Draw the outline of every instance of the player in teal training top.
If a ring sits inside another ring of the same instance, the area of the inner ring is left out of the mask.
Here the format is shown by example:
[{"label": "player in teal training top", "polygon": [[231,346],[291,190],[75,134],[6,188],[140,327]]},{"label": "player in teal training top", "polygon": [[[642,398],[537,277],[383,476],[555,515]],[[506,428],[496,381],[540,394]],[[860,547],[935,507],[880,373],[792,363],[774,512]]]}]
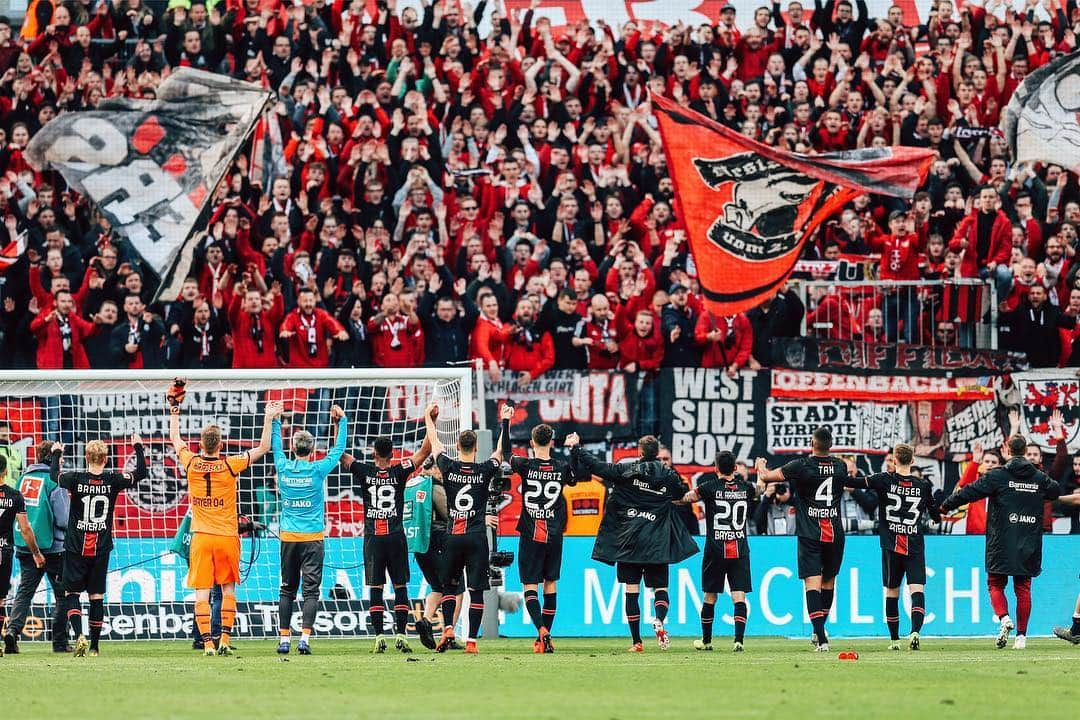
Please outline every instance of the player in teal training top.
[{"label": "player in teal training top", "polygon": [[279,493],[281,497],[280,532],[281,584],[279,602],[280,639],[277,653],[289,654],[291,642],[290,624],[297,591],[303,575],[302,632],[297,648],[300,655],[310,655],[310,637],[317,610],[323,573],[325,516],[325,479],[338,464],[347,444],[347,420],[343,409],[335,404],[331,409],[331,417],[337,424],[334,446],[323,459],[314,462],[309,459],[314,451],[314,436],[301,429],[293,434],[291,448],[294,459],[289,459],[283,448],[281,420],[273,419],[271,443]]}]

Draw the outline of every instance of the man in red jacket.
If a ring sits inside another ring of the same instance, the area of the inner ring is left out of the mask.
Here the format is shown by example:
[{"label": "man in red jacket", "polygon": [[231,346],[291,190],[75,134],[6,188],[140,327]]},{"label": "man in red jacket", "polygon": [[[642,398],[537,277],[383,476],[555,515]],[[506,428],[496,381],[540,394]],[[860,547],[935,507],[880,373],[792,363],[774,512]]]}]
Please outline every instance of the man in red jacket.
[{"label": "man in red jacket", "polygon": [[702,348],[702,357],[701,366],[705,368],[725,368],[728,377],[735,377],[740,369],[746,365],[751,355],[753,344],[753,332],[748,319],[742,313],[731,316],[717,316],[708,310],[699,316],[695,326],[694,338],[697,345]]},{"label": "man in red jacket", "polygon": [[550,333],[539,329],[535,323],[536,315],[534,303],[529,298],[522,298],[517,305],[514,317],[514,323],[510,328],[506,346],[506,369],[521,373],[518,379],[518,384],[523,386],[528,384],[554,366],[554,343]]},{"label": "man in red jacket", "polygon": [[417,367],[421,361],[417,354],[417,348],[422,346],[422,338],[419,344],[414,342],[414,334],[419,330],[420,322],[414,310],[407,314],[403,312],[400,299],[396,294],[388,293],[383,298],[380,311],[368,322],[368,331],[372,340],[373,360],[376,366],[388,368],[403,367]]},{"label": "man in red jacket", "polygon": [[583,319],[579,324],[572,342],[575,346],[584,347],[586,352],[588,369],[593,370],[599,369],[608,370],[613,369],[618,365],[619,353],[616,325],[611,316],[610,303],[605,295],[598,293],[591,298],[589,320]]},{"label": "man in red jacket", "polygon": [[331,339],[348,340],[348,333],[335,318],[324,310],[316,307],[317,301],[315,292],[309,288],[304,288],[299,291],[297,301],[299,306],[286,316],[279,337],[288,341],[289,354],[288,365],[295,368],[325,368],[329,366],[329,344]]},{"label": "man in red jacket", "polygon": [[71,293],[66,290],[59,290],[55,296],[55,304],[47,312],[39,313],[30,324],[30,329],[37,340],[36,362],[39,369],[86,369],[90,367],[84,347],[84,340],[98,333],[99,325],[86,321],[74,312],[75,303]]},{"label": "man in red jacket", "polygon": [[632,331],[619,344],[619,365],[621,369],[631,373],[640,371],[653,373],[660,369],[664,354],[664,347],[653,312],[647,310],[641,310],[636,313]]},{"label": "man in red jacket", "polygon": [[[920,280],[919,259],[923,249],[919,237],[914,230],[914,220],[909,218],[903,211],[896,210],[891,213],[888,220],[890,234],[868,237],[870,248],[881,255],[879,274],[880,280],[911,281]],[[916,286],[900,286],[887,288],[885,296],[884,321],[886,337],[889,342],[897,342],[899,321],[903,321],[902,335],[904,341],[910,343],[916,335],[920,305]]]},{"label": "man in red jacket", "polygon": [[979,189],[974,208],[958,225],[949,246],[954,252],[962,252],[961,272],[964,277],[992,278],[996,286],[998,299],[1009,295],[1012,279],[1009,263],[1011,252],[1011,224],[1005,213],[997,207],[1001,199],[992,186],[984,185]]},{"label": "man in red jacket", "polygon": [[278,366],[275,350],[274,333],[281,323],[284,312],[284,303],[281,293],[277,291],[271,293],[272,301],[268,308],[264,306],[263,297],[257,289],[248,287],[241,292],[234,293],[228,311],[234,347],[232,368],[254,369],[259,368],[273,368]]}]

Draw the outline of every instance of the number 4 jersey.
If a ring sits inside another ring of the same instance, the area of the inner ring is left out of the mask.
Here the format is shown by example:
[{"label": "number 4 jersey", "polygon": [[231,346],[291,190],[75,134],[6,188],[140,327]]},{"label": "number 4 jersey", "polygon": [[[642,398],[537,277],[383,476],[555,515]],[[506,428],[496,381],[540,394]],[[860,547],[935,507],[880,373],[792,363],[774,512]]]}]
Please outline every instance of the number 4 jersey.
[{"label": "number 4 jersey", "polygon": [[143,446],[135,445],[136,467],[134,473],[104,472],[98,475],[83,471],[59,473],[59,453],[54,453],[50,470],[59,485],[70,492],[71,502],[65,541],[65,551],[87,557],[101,556],[109,552],[113,546],[112,528],[117,499],[120,493],[134,486],[147,476]]},{"label": "number 4 jersey", "polygon": [[560,460],[519,457],[515,456],[510,459],[511,470],[521,477],[522,510],[517,525],[518,534],[535,542],[548,542],[550,537],[561,536],[564,532],[567,520],[567,507],[563,492],[564,485],[573,483],[569,464]]},{"label": "number 4 jersey", "polygon": [[809,455],[789,462],[780,468],[784,478],[791,486],[795,496],[796,514],[796,533],[798,537],[825,542],[834,542],[843,532],[839,519],[839,506],[844,486],[848,479],[845,462],[830,456]]},{"label": "number 4 jersey", "polygon": [[905,476],[890,472],[882,472],[865,479],[866,487],[878,493],[879,536],[882,549],[902,555],[922,555],[924,551],[924,542],[920,524],[923,516],[933,508],[933,486],[928,480],[911,476]]},{"label": "number 4 jersey", "polygon": [[706,523],[706,551],[717,554],[725,559],[749,558],[749,547],[747,539],[746,526],[750,504],[756,497],[756,487],[738,476],[726,481],[714,476],[698,484],[696,494],[705,507]]}]

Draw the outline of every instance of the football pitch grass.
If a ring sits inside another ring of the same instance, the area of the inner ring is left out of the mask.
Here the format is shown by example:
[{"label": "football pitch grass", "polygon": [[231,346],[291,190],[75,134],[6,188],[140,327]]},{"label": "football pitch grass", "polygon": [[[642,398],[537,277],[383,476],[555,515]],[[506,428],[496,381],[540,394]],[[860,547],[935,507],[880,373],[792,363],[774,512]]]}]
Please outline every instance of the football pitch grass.
[{"label": "football pitch grass", "polygon": [[[0,659],[0,705],[3,717],[132,720],[139,718],[311,718],[331,720],[354,718],[527,718],[644,720],[650,718],[892,718],[1075,718],[1080,716],[1080,648],[1052,639],[1030,639],[1026,651],[996,650],[992,639],[947,640],[925,637],[920,652],[891,652],[883,640],[833,641],[830,654],[811,653],[807,640],[749,638],[745,654],[730,653],[730,638],[720,638],[711,653],[694,651],[688,638],[673,638],[671,651],[661,652],[649,636],[645,654],[627,654],[627,639],[559,639],[555,655],[533,655],[530,639],[480,641],[481,655],[432,654],[413,639],[414,655],[370,655],[371,642],[315,640],[312,656],[289,655],[289,663],[278,660],[274,642],[238,639],[238,656],[205,658],[182,642],[104,643],[101,657],[80,659],[51,653],[48,645],[24,643],[21,654]],[[857,650],[858,661],[839,661],[838,652]]]}]

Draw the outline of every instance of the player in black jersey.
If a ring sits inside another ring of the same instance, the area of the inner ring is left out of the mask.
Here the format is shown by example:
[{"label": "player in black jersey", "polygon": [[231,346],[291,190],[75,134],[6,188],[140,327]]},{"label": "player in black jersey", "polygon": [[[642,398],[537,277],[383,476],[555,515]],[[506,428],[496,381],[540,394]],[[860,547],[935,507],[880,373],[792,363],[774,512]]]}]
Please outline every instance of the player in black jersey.
[{"label": "player in black jersey", "polygon": [[728,451],[717,453],[716,464],[717,475],[698,484],[697,488],[687,493],[679,503],[702,502],[705,506],[707,532],[702,565],[702,587],[704,598],[701,614],[702,637],[694,642],[696,650],[712,651],[712,628],[718,594],[723,593],[726,579],[733,600],[734,636],[733,652],[742,652],[747,616],[746,593],[752,591],[750,552],[746,528],[750,505],[757,497],[757,488],[735,473],[736,461],[734,454]]},{"label": "player in black jersey", "polygon": [[[518,553],[519,576],[524,587],[525,606],[539,634],[534,645],[534,653],[554,653],[551,634],[557,603],[556,589],[561,570],[563,538],[567,517],[567,507],[563,492],[564,486],[575,484],[568,463],[550,457],[554,430],[548,424],[539,424],[531,432],[530,445],[533,451],[533,458],[510,456],[511,470],[521,477],[522,510],[517,527],[520,538]],[[539,603],[538,586],[543,583],[543,606]]]},{"label": "player in black jersey", "polygon": [[444,622],[443,637],[435,650],[445,653],[454,640],[453,623],[446,619],[453,618],[462,570],[465,570],[470,599],[468,618],[469,624],[465,652],[472,655],[478,652],[476,640],[483,615],[483,594],[489,587],[489,549],[486,526],[497,527],[497,516],[486,514],[494,480],[500,476],[503,444],[509,436],[509,421],[513,414],[513,407],[503,406],[500,416],[502,428],[500,438],[489,460],[476,462],[477,438],[475,431],[467,430],[460,432],[457,444],[458,459],[452,459],[444,454],[445,449],[437,434],[434,419],[429,411],[426,417],[427,440],[443,479],[449,513],[446,544],[443,552],[444,592],[442,607]]},{"label": "player in black jersey", "polygon": [[390,438],[380,437],[373,442],[374,463],[361,462],[346,452],[342,457],[342,464],[352,474],[364,503],[364,553],[365,581],[370,593],[369,611],[376,637],[373,653],[384,653],[388,647],[383,631],[385,609],[384,600],[384,583],[388,573],[394,587],[395,599],[394,613],[396,637],[395,648],[405,654],[412,653],[406,635],[408,616],[411,609],[407,586],[410,577],[408,546],[403,524],[406,482],[430,455],[430,444],[426,437],[417,452],[398,463],[393,463],[394,447]]},{"label": "player in black jersey", "polygon": [[[63,582],[66,595],[67,615],[71,630],[77,637],[74,656],[98,655],[104,616],[104,598],[110,553],[113,546],[112,528],[117,499],[120,493],[134,486],[148,475],[142,440],[137,434],[131,437],[136,459],[134,473],[106,472],[105,465],[108,458],[108,448],[102,440],[91,440],[85,447],[86,471],[59,473],[63,447],[57,444],[50,458],[50,473],[53,480],[70,493],[71,501],[64,552]],[[82,616],[80,596],[84,592],[88,593],[90,604],[89,617],[90,637],[89,643],[82,631]]]},{"label": "player in black jersey", "polygon": [[[38,547],[26,513],[26,509],[23,497],[17,489],[6,484],[8,464],[5,455],[0,455],[0,629],[4,626],[6,619],[6,598],[11,586],[11,574],[13,569],[14,547],[14,527],[17,521],[20,533],[28,548],[38,568],[45,568],[45,558]],[[0,644],[0,658],[4,653],[4,647]]]},{"label": "player in black jersey", "polygon": [[[1053,631],[1054,635],[1059,638],[1075,645],[1080,645],[1080,595],[1078,595],[1072,619],[1072,626],[1054,626]],[[1069,505],[1076,505],[1080,506],[1080,489],[1072,494],[1060,496],[1058,501]]]},{"label": "player in black jersey", "polygon": [[867,478],[851,478],[848,486],[874,490],[878,496],[878,530],[882,552],[882,573],[885,592],[885,614],[890,636],[890,650],[899,650],[899,597],[901,584],[905,577],[910,595],[912,629],[907,641],[911,650],[920,650],[920,636],[925,614],[925,597],[926,567],[923,535],[921,529],[922,520],[926,515],[941,520],[933,499],[933,486],[928,480],[911,475],[911,467],[914,460],[914,448],[908,444],[900,443],[893,448],[894,470],[875,474]]},{"label": "player in black jersey", "polygon": [[760,457],[756,463],[758,479],[766,483],[785,482],[793,489],[796,508],[796,533],[798,537],[798,574],[803,581],[807,608],[814,630],[813,644],[816,651],[825,652],[829,650],[825,624],[832,605],[835,588],[835,579],[840,570],[844,547],[844,535],[839,516],[839,504],[848,476],[845,463],[829,454],[832,442],[831,432],[822,426],[812,433],[812,454],[789,462],[778,469],[769,470],[764,459]]}]

